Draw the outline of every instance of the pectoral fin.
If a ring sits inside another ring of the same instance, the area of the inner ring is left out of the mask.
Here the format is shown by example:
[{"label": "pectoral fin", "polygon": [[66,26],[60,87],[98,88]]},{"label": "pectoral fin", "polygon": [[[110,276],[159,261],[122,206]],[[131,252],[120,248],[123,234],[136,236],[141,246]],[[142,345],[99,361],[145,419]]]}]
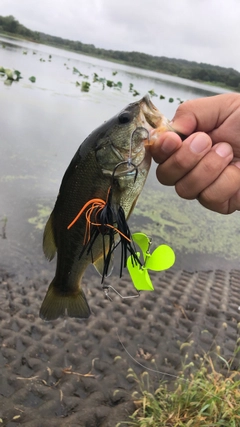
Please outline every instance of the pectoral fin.
[{"label": "pectoral fin", "polygon": [[52,225],[53,219],[53,218],[52,214],[51,214],[46,224],[43,237],[43,250],[46,257],[50,262],[54,257],[57,249],[54,237],[53,228],[53,223]]},{"label": "pectoral fin", "polygon": [[55,278],[50,285],[44,300],[40,309],[40,317],[45,320],[54,320],[62,316],[68,315],[69,317],[84,318],[88,318],[91,314],[89,306],[84,293],[80,288],[77,293],[72,294],[59,292],[55,285]]}]

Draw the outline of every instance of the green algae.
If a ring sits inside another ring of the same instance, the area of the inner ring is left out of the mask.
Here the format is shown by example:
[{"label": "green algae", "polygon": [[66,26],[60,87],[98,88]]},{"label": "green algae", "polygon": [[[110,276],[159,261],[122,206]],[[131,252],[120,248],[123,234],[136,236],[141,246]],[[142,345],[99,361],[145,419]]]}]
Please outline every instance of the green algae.
[{"label": "green algae", "polygon": [[204,208],[195,200],[191,201],[183,200],[178,197],[173,189],[165,188],[161,191],[160,184],[157,189],[149,189],[140,196],[139,201],[134,211],[132,221],[136,224],[141,224],[141,231],[151,236],[155,236],[163,242],[171,246],[173,250],[189,254],[200,253],[219,256],[223,257],[227,260],[239,259],[240,255],[239,245],[240,235],[240,221],[238,212],[231,215],[225,216],[208,210]]},{"label": "green algae", "polygon": [[37,207],[37,215],[28,219],[28,223],[32,224],[37,230],[43,230],[47,221],[48,218],[52,210],[53,209],[48,206],[45,206],[41,204],[38,204]]},{"label": "green algae", "polygon": [[[190,201],[184,200],[178,197],[172,188],[162,188],[159,184],[159,188],[152,190],[148,188],[140,197],[138,203],[130,220],[132,232],[141,231],[153,238],[153,244],[158,245],[162,243],[168,244],[176,252],[182,252],[185,256],[194,254],[215,255],[223,258],[226,260],[238,260],[240,257],[239,242],[240,238],[240,224],[238,212],[227,216],[218,214],[210,211],[202,207],[196,200]],[[43,230],[52,209],[49,205],[38,204],[36,208],[36,215],[27,220],[37,230]]]}]

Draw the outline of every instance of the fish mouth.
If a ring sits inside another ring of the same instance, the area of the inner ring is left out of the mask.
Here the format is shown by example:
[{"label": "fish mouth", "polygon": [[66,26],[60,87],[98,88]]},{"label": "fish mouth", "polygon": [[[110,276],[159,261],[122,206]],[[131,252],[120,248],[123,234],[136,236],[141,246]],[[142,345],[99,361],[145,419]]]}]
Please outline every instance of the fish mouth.
[{"label": "fish mouth", "polygon": [[105,176],[124,177],[130,178],[136,175],[136,169],[140,169],[145,164],[146,160],[149,156],[148,146],[150,145],[150,132],[154,129],[158,128],[162,131],[169,130],[168,120],[164,117],[151,101],[149,95],[145,95],[142,99],[135,103],[131,104],[131,105],[135,110],[134,122],[136,126],[129,139],[129,145],[125,144],[125,148],[121,147],[121,149],[111,141],[111,149],[115,157],[115,161],[118,160],[119,162],[115,162],[110,165],[113,167],[101,168]]},{"label": "fish mouth", "polygon": [[141,111],[143,116],[144,116],[146,123],[145,123],[147,130],[157,129],[155,128],[163,127],[167,130],[169,129],[168,122],[168,121],[160,112],[151,101],[149,96],[148,94],[144,96],[140,102]]}]

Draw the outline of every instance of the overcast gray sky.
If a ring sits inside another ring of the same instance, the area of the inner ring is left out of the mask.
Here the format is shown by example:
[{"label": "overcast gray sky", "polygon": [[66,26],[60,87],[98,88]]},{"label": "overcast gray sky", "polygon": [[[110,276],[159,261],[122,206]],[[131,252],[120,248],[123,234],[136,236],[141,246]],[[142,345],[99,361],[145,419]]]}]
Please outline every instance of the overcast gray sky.
[{"label": "overcast gray sky", "polygon": [[179,58],[229,67],[232,67],[240,71],[240,0],[101,0],[0,0],[0,15],[12,15],[25,26],[33,30],[45,32],[49,34],[93,44],[97,47],[118,50],[143,52],[158,56],[163,56]]}]

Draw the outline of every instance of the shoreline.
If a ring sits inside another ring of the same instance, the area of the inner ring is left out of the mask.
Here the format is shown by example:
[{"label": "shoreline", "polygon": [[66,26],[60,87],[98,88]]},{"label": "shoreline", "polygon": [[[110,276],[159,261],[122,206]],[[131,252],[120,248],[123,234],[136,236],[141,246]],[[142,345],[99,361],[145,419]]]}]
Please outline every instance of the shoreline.
[{"label": "shoreline", "polygon": [[[82,55],[89,57],[91,57],[113,63],[120,64],[132,67],[138,69],[149,71],[153,71],[159,74],[162,74],[168,76],[176,77],[181,77],[175,74],[167,73],[163,70],[155,70],[148,68],[134,65],[127,61],[120,60],[114,59],[110,59],[107,57],[99,55],[89,54],[88,53],[67,48],[62,45],[51,43],[46,43],[43,41],[37,41],[33,39],[29,38],[21,37],[21,35],[13,35],[9,33],[0,33],[0,37],[8,37],[14,40],[25,41],[33,43],[52,47],[64,50],[64,51]],[[232,92],[237,92],[237,88],[234,88],[221,83],[213,83],[208,81],[198,80],[189,80],[182,77],[183,80],[190,81],[196,83],[205,84],[209,86],[231,91]]]}]

